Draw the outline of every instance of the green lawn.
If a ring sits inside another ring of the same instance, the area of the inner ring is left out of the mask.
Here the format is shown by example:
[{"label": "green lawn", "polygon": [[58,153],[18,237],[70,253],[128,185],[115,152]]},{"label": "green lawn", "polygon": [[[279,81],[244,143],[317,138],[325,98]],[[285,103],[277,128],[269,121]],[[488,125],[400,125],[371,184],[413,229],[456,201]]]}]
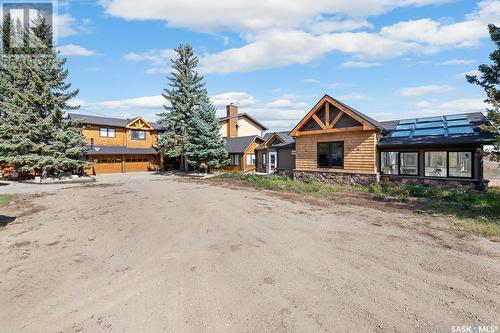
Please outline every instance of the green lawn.
[{"label": "green lawn", "polygon": [[12,199],[11,196],[5,195],[0,195],[0,207],[1,205],[5,205],[9,203],[10,203],[11,199]]},{"label": "green lawn", "polygon": [[450,216],[453,224],[465,231],[479,235],[500,237],[500,189],[491,189],[486,192],[472,192],[432,187],[421,185],[415,185],[393,186],[382,183],[371,186],[353,186],[322,184],[312,180],[308,182],[295,182],[286,177],[274,176],[258,176],[250,174],[232,173],[224,173],[214,177],[213,179],[235,179],[247,185],[258,188],[281,191],[288,191],[326,198],[333,197],[333,193],[344,192],[356,192],[367,193],[375,200],[385,200],[389,198],[393,200],[410,201],[416,204],[409,206],[419,211],[433,214]]}]

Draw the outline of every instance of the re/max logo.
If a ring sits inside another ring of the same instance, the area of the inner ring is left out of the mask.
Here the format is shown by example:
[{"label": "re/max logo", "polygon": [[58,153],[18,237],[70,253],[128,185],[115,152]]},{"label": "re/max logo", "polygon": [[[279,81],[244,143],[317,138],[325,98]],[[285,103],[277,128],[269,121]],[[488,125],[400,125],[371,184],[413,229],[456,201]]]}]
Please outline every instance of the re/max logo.
[{"label": "re/max logo", "polygon": [[480,326],[476,324],[472,324],[474,325],[462,326],[452,326],[452,332],[455,333],[493,333],[497,331],[498,331],[498,326],[495,325],[485,326],[486,325]]}]

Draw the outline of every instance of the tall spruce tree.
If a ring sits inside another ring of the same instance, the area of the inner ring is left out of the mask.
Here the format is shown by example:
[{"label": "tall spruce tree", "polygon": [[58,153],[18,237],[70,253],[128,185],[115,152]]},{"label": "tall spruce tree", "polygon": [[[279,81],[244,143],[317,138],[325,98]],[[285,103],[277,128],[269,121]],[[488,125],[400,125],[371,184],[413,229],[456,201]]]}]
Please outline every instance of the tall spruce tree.
[{"label": "tall spruce tree", "polygon": [[483,128],[496,136],[496,140],[491,151],[487,152],[491,159],[500,163],[500,27],[490,24],[488,28],[491,39],[497,48],[491,53],[489,57],[492,62],[492,65],[483,64],[478,67],[479,72],[481,73],[479,77],[476,75],[467,75],[466,78],[469,83],[475,84],[480,86],[485,90],[487,97],[485,102],[491,105],[491,108],[487,109],[488,114],[487,116],[490,124]]},{"label": "tall spruce tree", "polygon": [[2,26],[2,50],[3,54],[8,54],[12,53],[12,49],[13,27],[12,20],[10,12],[7,12],[4,18]]},{"label": "tall spruce tree", "polygon": [[39,17],[34,23],[33,30],[16,33],[17,38],[21,37],[23,42],[27,40],[37,43],[31,48],[27,48],[22,42],[24,54],[3,55],[0,82],[0,109],[5,112],[5,116],[0,125],[0,163],[12,164],[19,172],[34,173],[45,175],[55,175],[65,172],[80,172],[88,164],[84,159],[84,140],[79,123],[65,118],[65,110],[76,109],[67,103],[78,94],[78,90],[69,91],[71,85],[65,82],[69,72],[64,68],[65,59],[59,59],[52,44],[52,39],[47,39],[46,28],[46,23],[44,17]]},{"label": "tall spruce tree", "polygon": [[172,71],[168,78],[170,88],[164,89],[163,97],[170,103],[170,106],[164,105],[165,112],[158,114],[159,121],[166,129],[165,133],[161,136],[159,142],[163,147],[164,154],[168,157],[180,159],[180,170],[188,171],[189,167],[188,160],[186,156],[190,142],[189,130],[193,123],[193,117],[195,110],[200,107],[204,101],[203,99],[206,94],[203,81],[203,77],[198,74],[196,70],[198,63],[198,58],[194,56],[193,50],[189,44],[176,47],[177,58],[172,60]]},{"label": "tall spruce tree", "polygon": [[228,160],[228,154],[225,148],[225,142],[220,133],[220,125],[216,115],[216,110],[206,95],[205,100],[202,106],[196,109],[194,114],[193,123],[189,130],[190,140],[186,154],[189,163],[192,163],[200,168],[205,165],[208,173],[213,168],[218,168],[226,164]]}]

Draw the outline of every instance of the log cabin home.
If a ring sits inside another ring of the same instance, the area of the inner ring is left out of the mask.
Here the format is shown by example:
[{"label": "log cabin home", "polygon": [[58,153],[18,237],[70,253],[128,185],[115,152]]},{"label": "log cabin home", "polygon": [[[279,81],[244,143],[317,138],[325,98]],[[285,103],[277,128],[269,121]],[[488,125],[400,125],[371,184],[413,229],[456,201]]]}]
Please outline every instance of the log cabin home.
[{"label": "log cabin home", "polygon": [[92,167],[87,171],[89,174],[120,173],[150,171],[158,171],[162,169],[162,164],[163,160],[159,151],[158,142],[158,133],[162,132],[163,128],[158,124],[153,122],[149,122],[140,117],[132,119],[124,119],[69,113],[69,118],[82,122],[82,130],[88,149],[86,153],[87,160],[93,163]]},{"label": "log cabin home", "polygon": [[220,118],[219,120],[221,127],[220,129],[222,137],[226,139],[226,149],[229,155],[229,164],[223,168],[223,170],[233,172],[251,172],[256,170],[256,163],[255,148],[264,142],[261,135],[268,129],[258,121],[246,113],[239,113],[237,106],[231,104],[226,106],[226,117]]},{"label": "log cabin home", "polygon": [[304,181],[312,178],[322,182],[353,184],[371,184],[382,181],[398,184],[427,184],[441,186],[483,189],[488,185],[483,176],[482,157],[479,150],[485,145],[494,142],[494,136],[481,130],[481,125],[488,121],[481,112],[379,122],[333,98],[326,94],[289,133],[296,141],[296,164],[293,173],[294,179]]}]

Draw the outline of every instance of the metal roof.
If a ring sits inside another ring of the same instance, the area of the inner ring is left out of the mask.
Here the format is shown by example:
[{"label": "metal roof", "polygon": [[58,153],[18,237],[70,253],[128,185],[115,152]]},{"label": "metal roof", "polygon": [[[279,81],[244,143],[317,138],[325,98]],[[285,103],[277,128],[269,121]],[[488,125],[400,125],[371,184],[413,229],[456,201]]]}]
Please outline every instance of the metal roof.
[{"label": "metal roof", "polygon": [[86,151],[86,155],[155,155],[158,151],[154,148],[130,148],[123,146],[91,146],[93,147],[88,146],[88,150]]},{"label": "metal roof", "polygon": [[[125,128],[127,124],[128,124],[138,118],[127,119],[117,118],[98,116],[88,115],[73,113],[68,113],[68,117],[71,119],[80,121],[84,124],[92,125],[96,125]],[[148,124],[156,130],[160,131],[164,131],[165,129],[163,126],[155,122],[151,122],[147,121]]]},{"label": "metal roof", "polygon": [[226,149],[228,153],[245,153],[253,142],[257,140],[263,141],[263,139],[256,135],[252,136],[237,137],[231,138],[226,138]]}]

